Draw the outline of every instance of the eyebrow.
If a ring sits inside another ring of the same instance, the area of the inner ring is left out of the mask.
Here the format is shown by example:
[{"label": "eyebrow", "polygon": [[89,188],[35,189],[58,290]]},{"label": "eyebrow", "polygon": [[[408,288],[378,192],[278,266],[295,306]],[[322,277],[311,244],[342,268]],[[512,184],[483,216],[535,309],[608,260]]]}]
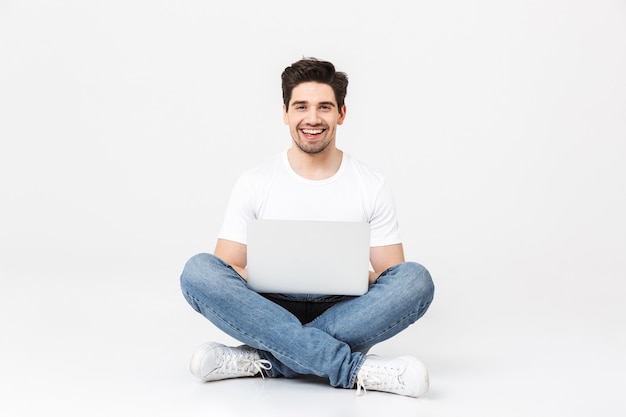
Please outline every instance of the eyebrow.
[{"label": "eyebrow", "polygon": [[[294,106],[306,104],[309,104],[309,102],[304,100],[298,100],[300,101],[295,101],[291,103],[292,108]],[[324,101],[317,104],[320,105],[325,105],[333,107],[336,107],[335,103],[331,101]]]}]

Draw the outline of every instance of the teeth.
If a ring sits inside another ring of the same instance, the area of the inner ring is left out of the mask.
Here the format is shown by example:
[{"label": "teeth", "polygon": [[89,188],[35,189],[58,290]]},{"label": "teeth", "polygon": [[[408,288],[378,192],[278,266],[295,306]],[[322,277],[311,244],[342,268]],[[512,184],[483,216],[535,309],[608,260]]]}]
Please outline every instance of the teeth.
[{"label": "teeth", "polygon": [[309,129],[302,129],[303,133],[308,134],[319,134],[323,132],[323,130],[321,129],[315,129],[317,130]]}]

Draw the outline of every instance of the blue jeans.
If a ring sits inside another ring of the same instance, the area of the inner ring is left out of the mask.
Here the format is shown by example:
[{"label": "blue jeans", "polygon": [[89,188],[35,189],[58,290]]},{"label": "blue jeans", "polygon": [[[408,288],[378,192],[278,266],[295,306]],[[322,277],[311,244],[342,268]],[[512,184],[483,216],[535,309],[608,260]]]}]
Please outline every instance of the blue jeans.
[{"label": "blue jeans", "polygon": [[234,269],[220,259],[210,254],[200,254],[193,257],[186,263],[181,278],[182,291],[190,305],[228,335],[259,351],[261,358],[269,361],[273,367],[266,373],[271,377],[295,377],[301,375],[314,375],[327,378],[332,386],[350,388],[354,386],[356,376],[368,350],[376,344],[392,337],[419,319],[427,310],[433,298],[434,286],[429,273],[423,266],[413,262],[406,262],[389,268],[371,285],[367,293],[357,297],[260,294],[248,289],[246,282]]}]

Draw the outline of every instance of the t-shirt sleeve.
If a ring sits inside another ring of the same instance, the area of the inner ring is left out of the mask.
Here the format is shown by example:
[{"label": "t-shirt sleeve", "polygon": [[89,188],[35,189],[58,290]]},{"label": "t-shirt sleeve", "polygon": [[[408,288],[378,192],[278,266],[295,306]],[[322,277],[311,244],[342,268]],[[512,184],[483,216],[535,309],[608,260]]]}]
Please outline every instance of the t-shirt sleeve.
[{"label": "t-shirt sleeve", "polygon": [[370,220],[371,232],[371,246],[383,246],[402,243],[398,222],[394,198],[391,190],[387,183],[383,180],[375,197],[373,207],[372,215]]},{"label": "t-shirt sleeve", "polygon": [[254,210],[254,195],[252,186],[249,177],[247,173],[243,173],[236,182],[231,192],[222,224],[218,237],[221,239],[229,240],[244,244],[247,244],[247,224],[248,220],[256,218]]}]

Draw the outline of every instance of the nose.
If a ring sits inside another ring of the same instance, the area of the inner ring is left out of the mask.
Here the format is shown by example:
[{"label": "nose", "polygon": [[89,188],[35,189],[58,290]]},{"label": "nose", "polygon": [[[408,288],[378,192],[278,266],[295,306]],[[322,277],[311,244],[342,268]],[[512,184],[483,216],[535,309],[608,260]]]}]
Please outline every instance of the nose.
[{"label": "nose", "polygon": [[318,123],[320,119],[319,117],[318,110],[315,108],[310,108],[306,114],[305,119],[307,123],[314,125]]}]

